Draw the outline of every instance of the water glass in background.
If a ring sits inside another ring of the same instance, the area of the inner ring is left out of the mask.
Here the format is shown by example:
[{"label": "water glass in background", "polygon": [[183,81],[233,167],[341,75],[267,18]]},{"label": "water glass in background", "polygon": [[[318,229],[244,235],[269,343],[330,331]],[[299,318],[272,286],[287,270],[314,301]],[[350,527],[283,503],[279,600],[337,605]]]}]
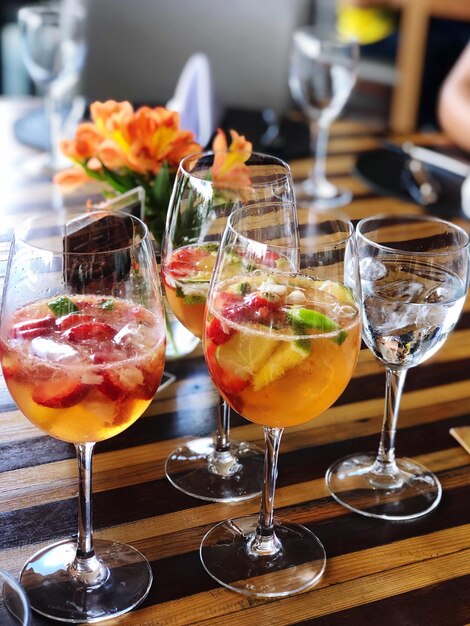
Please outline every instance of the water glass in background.
[{"label": "water glass in background", "polygon": [[74,126],[84,114],[84,98],[77,96],[77,89],[86,54],[86,9],[85,0],[63,0],[59,2],[54,2],[23,7],[18,11],[18,21],[23,58],[29,74],[39,92],[44,96],[45,115],[49,132],[49,150],[47,154],[27,164],[26,170],[33,175],[49,174],[68,166],[68,161],[61,157],[59,146],[61,138],[71,134]]},{"label": "water glass in background", "polygon": [[332,465],[326,475],[327,486],[335,499],[348,508],[363,515],[390,520],[404,520],[417,518],[434,509],[440,501],[442,488],[438,478],[428,469],[414,460],[395,457],[395,438],[401,397],[408,369],[417,366],[434,355],[441,347],[454,327],[464,306],[468,285],[469,261],[469,236],[463,229],[451,223],[429,216],[414,215],[409,216],[373,217],[360,221],[357,227],[358,252],[360,263],[364,319],[363,338],[370,350],[386,367],[385,411],[378,454],[355,454],[344,458]]},{"label": "water glass in background", "polygon": [[302,27],[293,32],[288,78],[290,90],[294,100],[307,116],[309,120],[312,146],[315,162],[309,178],[296,186],[296,197],[314,208],[325,209],[346,205],[351,199],[351,191],[339,189],[326,179],[325,170],[329,127],[339,114],[348,100],[356,80],[356,69],[359,58],[359,47],[356,41],[344,39],[336,33],[311,27]]}]

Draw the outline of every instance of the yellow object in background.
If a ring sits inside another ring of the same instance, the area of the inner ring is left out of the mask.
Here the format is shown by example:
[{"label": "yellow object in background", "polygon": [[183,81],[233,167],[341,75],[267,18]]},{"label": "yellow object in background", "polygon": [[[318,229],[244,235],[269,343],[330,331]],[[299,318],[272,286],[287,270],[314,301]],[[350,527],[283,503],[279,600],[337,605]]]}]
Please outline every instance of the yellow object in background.
[{"label": "yellow object in background", "polygon": [[360,8],[345,6],[339,6],[337,14],[337,29],[339,33],[350,38],[356,38],[360,44],[371,44],[385,38],[395,30],[396,26],[396,16],[394,12],[385,8]]}]

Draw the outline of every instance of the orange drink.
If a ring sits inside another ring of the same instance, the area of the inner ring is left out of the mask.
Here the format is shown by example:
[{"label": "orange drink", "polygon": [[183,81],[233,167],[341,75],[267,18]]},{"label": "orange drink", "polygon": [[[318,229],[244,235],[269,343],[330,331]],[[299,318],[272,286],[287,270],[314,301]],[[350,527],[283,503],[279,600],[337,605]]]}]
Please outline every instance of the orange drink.
[{"label": "orange drink", "polygon": [[114,436],[130,426],[143,412],[150,403],[158,387],[163,370],[165,354],[165,325],[148,310],[127,300],[87,295],[83,296],[62,296],[29,304],[14,311],[0,345],[2,366],[7,386],[19,409],[38,427],[49,434],[62,440],[74,443],[95,442]]},{"label": "orange drink", "polygon": [[227,279],[217,286],[206,321],[205,352],[209,370],[215,384],[228,403],[249,420],[266,426],[280,428],[298,425],[320,415],[335,402],[349,382],[357,361],[361,339],[360,314],[349,289],[341,283],[328,280],[322,281],[281,273],[265,275],[259,270],[250,275],[238,276]]},{"label": "orange drink", "polygon": [[180,322],[197,337],[202,338],[204,313],[207,294],[210,280],[216,259],[218,247],[218,243],[206,243],[202,245],[191,245],[174,250],[162,264],[162,273],[166,296],[171,309]]}]

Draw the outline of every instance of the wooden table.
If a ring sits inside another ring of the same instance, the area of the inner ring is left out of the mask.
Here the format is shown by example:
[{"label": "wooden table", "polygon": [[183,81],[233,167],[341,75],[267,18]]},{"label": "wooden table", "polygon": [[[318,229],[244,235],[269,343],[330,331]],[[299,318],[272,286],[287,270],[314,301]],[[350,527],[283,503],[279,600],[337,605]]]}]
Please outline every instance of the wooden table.
[{"label": "wooden table", "polygon": [[[164,459],[177,444],[196,435],[207,435],[215,430],[215,394],[200,351],[183,360],[167,363],[166,369],[176,375],[176,382],[157,396],[145,415],[121,435],[97,446],[94,468],[95,536],[130,542],[150,559],[155,579],[150,594],[141,607],[109,624],[131,626],[287,626],[401,625],[459,626],[470,621],[470,457],[448,433],[451,427],[470,423],[470,300],[456,329],[436,357],[409,372],[399,421],[398,452],[421,461],[439,475],[445,493],[436,511],[414,522],[391,523],[358,516],[337,505],[328,494],[324,482],[325,469],[335,460],[350,452],[376,449],[382,416],[385,371],[368,350],[363,348],[353,380],[335,406],[315,421],[285,432],[280,455],[276,513],[311,528],[323,541],[328,555],[327,571],[318,585],[306,593],[280,600],[259,600],[238,595],[218,586],[201,568],[198,551],[201,538],[210,527],[227,516],[257,512],[258,500],[234,505],[212,504],[190,498],[175,490],[164,476]],[[0,566],[17,576],[23,561],[41,546],[72,535],[76,527],[76,466],[73,447],[40,433],[16,408],[1,380],[0,399],[1,492],[0,497]],[[30,213],[50,210],[51,190],[48,180],[29,182],[20,175],[21,162],[27,151],[13,142],[8,124],[21,110],[21,102],[12,107],[0,102],[0,134],[2,141],[1,245],[6,246],[11,226]],[[355,200],[345,209],[354,220],[380,212],[423,212],[419,207],[391,198],[377,197],[349,173],[358,153],[376,146],[381,136],[355,123],[341,122],[333,128],[328,169],[333,179],[352,188]],[[262,443],[261,428],[240,418],[233,419],[233,436]],[[414,136],[415,141],[434,146],[446,143],[440,135]],[[293,164],[294,176],[304,176],[310,165],[309,158]],[[54,623],[35,615],[34,626]]]}]

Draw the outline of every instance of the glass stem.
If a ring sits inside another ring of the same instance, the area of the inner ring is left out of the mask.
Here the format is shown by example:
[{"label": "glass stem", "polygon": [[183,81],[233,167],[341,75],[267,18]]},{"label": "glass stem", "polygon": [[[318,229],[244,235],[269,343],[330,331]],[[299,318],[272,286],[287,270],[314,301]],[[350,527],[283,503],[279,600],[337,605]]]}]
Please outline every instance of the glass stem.
[{"label": "glass stem", "polygon": [[95,586],[102,583],[106,578],[106,570],[100,560],[96,557],[93,545],[92,495],[92,463],[94,443],[82,443],[76,445],[79,481],[78,508],[78,531],[76,556],[68,571],[73,577],[90,586]]},{"label": "glass stem", "polygon": [[394,370],[390,368],[386,368],[385,405],[383,423],[380,442],[377,457],[373,468],[373,472],[381,475],[392,476],[398,474],[398,470],[395,459],[395,440],[399,410],[401,397],[407,372],[407,370]]},{"label": "glass stem", "polygon": [[62,121],[61,104],[59,100],[51,94],[50,90],[47,90],[44,97],[44,103],[46,115],[49,126],[49,139],[50,143],[49,150],[51,167],[58,170],[61,156],[60,148],[61,132]]},{"label": "glass stem", "polygon": [[217,409],[218,413],[218,419],[215,450],[208,458],[208,467],[209,471],[223,477],[229,477],[241,470],[241,466],[236,457],[232,452],[230,445],[230,408],[220,395]]},{"label": "glass stem", "polygon": [[281,544],[275,533],[273,520],[274,516],[274,500],[277,475],[277,467],[280,444],[283,432],[283,428],[278,428],[264,427],[265,447],[264,474],[263,489],[261,499],[261,508],[256,533],[250,547],[253,552],[261,556],[271,556],[277,553],[281,548]]},{"label": "glass stem", "polygon": [[229,451],[230,445],[230,408],[220,395],[219,397],[218,410],[217,439],[216,442],[216,448],[218,452],[223,453]]},{"label": "glass stem", "polygon": [[310,177],[313,182],[316,189],[320,190],[328,184],[326,178],[326,162],[329,131],[329,125],[318,121],[311,121],[310,126],[311,147],[312,153],[314,156],[314,164],[311,171]]}]

